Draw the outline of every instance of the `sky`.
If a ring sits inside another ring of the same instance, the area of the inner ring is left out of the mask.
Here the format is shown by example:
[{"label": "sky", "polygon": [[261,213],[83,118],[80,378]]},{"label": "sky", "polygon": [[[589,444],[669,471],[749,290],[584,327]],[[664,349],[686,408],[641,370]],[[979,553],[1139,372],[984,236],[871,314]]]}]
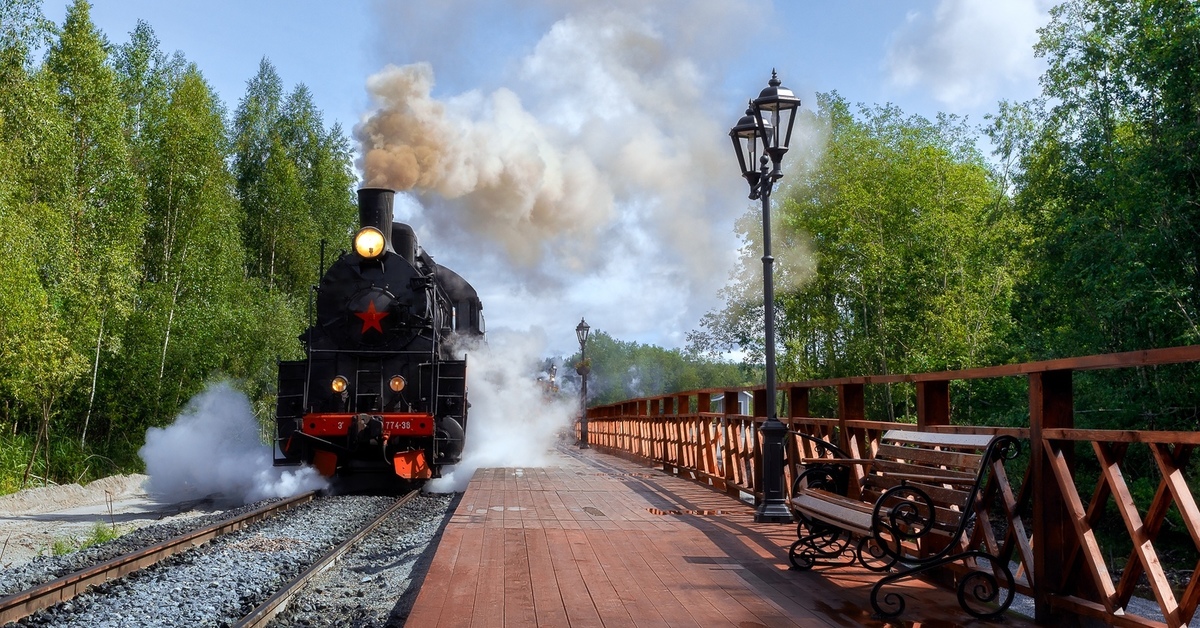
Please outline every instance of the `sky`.
[{"label": "sky", "polygon": [[[811,108],[817,93],[835,91],[852,103],[896,105],[905,112],[931,118],[944,111],[981,125],[1000,100],[1021,101],[1035,97],[1044,63],[1033,52],[1038,29],[1048,22],[1050,0],[779,0],[773,3],[738,0],[440,0],[367,0],[334,3],[323,0],[93,0],[92,19],[113,45],[125,42],[139,19],[151,25],[165,52],[179,51],[197,66],[232,114],[264,56],[275,66],[286,86],[305,83],[328,124],[339,123],[355,147],[360,181],[401,190],[396,217],[412,224],[427,252],[471,282],[480,293],[490,330],[508,329],[544,337],[547,355],[569,355],[579,348],[573,332],[580,319],[621,340],[682,348],[704,314],[722,305],[717,292],[727,282],[741,245],[732,223],[752,207],[726,133],[774,71]],[[67,2],[46,0],[43,13],[61,25]],[[821,138],[801,128],[793,139],[819,146]]]}]

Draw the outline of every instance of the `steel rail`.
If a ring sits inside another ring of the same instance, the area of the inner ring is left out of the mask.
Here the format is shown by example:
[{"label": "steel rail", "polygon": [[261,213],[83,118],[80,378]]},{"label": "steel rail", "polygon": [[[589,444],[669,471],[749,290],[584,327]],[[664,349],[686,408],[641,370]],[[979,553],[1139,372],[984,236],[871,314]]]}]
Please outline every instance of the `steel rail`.
[{"label": "steel rail", "polygon": [[205,543],[220,535],[237,530],[278,513],[311,501],[317,492],[312,491],[273,503],[243,514],[167,540],[162,542],[67,575],[44,584],[0,599],[0,626],[17,621],[58,603],[72,599],[92,586],[112,580],[155,564],[171,556],[188,550]]},{"label": "steel rail", "polygon": [[280,590],[233,625],[233,628],[258,628],[266,626],[276,615],[284,611],[291,600],[296,597],[309,581],[329,568],[356,544],[373,531],[397,510],[418,495],[419,489],[406,494],[376,518],[362,527],[358,532],[335,547],[314,564],[290,581]]}]

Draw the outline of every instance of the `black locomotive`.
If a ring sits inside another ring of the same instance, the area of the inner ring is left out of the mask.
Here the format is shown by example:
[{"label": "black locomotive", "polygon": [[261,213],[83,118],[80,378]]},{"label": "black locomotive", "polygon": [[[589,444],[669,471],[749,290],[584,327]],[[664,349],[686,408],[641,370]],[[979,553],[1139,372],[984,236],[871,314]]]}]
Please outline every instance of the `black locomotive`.
[{"label": "black locomotive", "polygon": [[392,222],[395,192],[387,189],[365,188],[357,191],[361,226],[353,239],[353,251],[344,253],[324,273],[316,292],[316,320],[301,337],[306,359],[279,362],[276,466],[310,463],[327,477],[337,477],[344,488],[390,486],[439,476],[442,467],[460,461],[467,421],[466,360],[456,358],[450,344],[463,337],[481,339],[484,332],[482,305],[475,290],[455,272],[434,262],[420,247],[410,226]]}]

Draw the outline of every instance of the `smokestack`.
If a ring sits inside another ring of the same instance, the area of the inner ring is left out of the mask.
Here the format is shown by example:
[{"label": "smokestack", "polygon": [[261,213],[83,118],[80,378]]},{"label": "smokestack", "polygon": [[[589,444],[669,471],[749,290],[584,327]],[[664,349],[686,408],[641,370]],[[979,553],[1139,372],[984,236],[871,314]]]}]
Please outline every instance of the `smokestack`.
[{"label": "smokestack", "polygon": [[360,227],[370,226],[379,229],[383,234],[387,249],[394,251],[392,244],[392,222],[395,191],[385,188],[360,188],[358,192],[358,201],[360,217]]}]

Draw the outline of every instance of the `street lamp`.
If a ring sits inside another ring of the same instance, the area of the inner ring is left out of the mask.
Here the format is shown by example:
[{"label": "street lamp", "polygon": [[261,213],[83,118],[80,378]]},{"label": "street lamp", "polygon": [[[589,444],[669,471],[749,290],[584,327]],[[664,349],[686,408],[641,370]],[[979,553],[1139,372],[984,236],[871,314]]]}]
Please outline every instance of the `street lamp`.
[{"label": "street lamp", "polygon": [[576,328],[577,338],[580,345],[581,358],[576,370],[581,377],[581,398],[580,405],[581,415],[579,448],[584,449],[589,448],[588,439],[588,421],[586,413],[587,379],[590,372],[590,365],[587,361],[586,354],[586,344],[590,331],[590,327],[581,316],[581,321]]},{"label": "street lamp", "polygon": [[746,113],[729,132],[734,145],[742,172],[750,187],[749,199],[762,201],[764,254],[762,258],[765,328],[766,398],[770,406],[767,418],[760,428],[763,438],[764,499],[756,511],[755,521],[785,523],[793,521],[785,499],[783,481],[783,441],[788,429],[777,417],[773,267],[770,224],[770,196],[775,182],[782,178],[781,162],[788,149],[796,113],[801,102],[790,89],[783,87],[774,70],[767,87],[750,103]]}]

